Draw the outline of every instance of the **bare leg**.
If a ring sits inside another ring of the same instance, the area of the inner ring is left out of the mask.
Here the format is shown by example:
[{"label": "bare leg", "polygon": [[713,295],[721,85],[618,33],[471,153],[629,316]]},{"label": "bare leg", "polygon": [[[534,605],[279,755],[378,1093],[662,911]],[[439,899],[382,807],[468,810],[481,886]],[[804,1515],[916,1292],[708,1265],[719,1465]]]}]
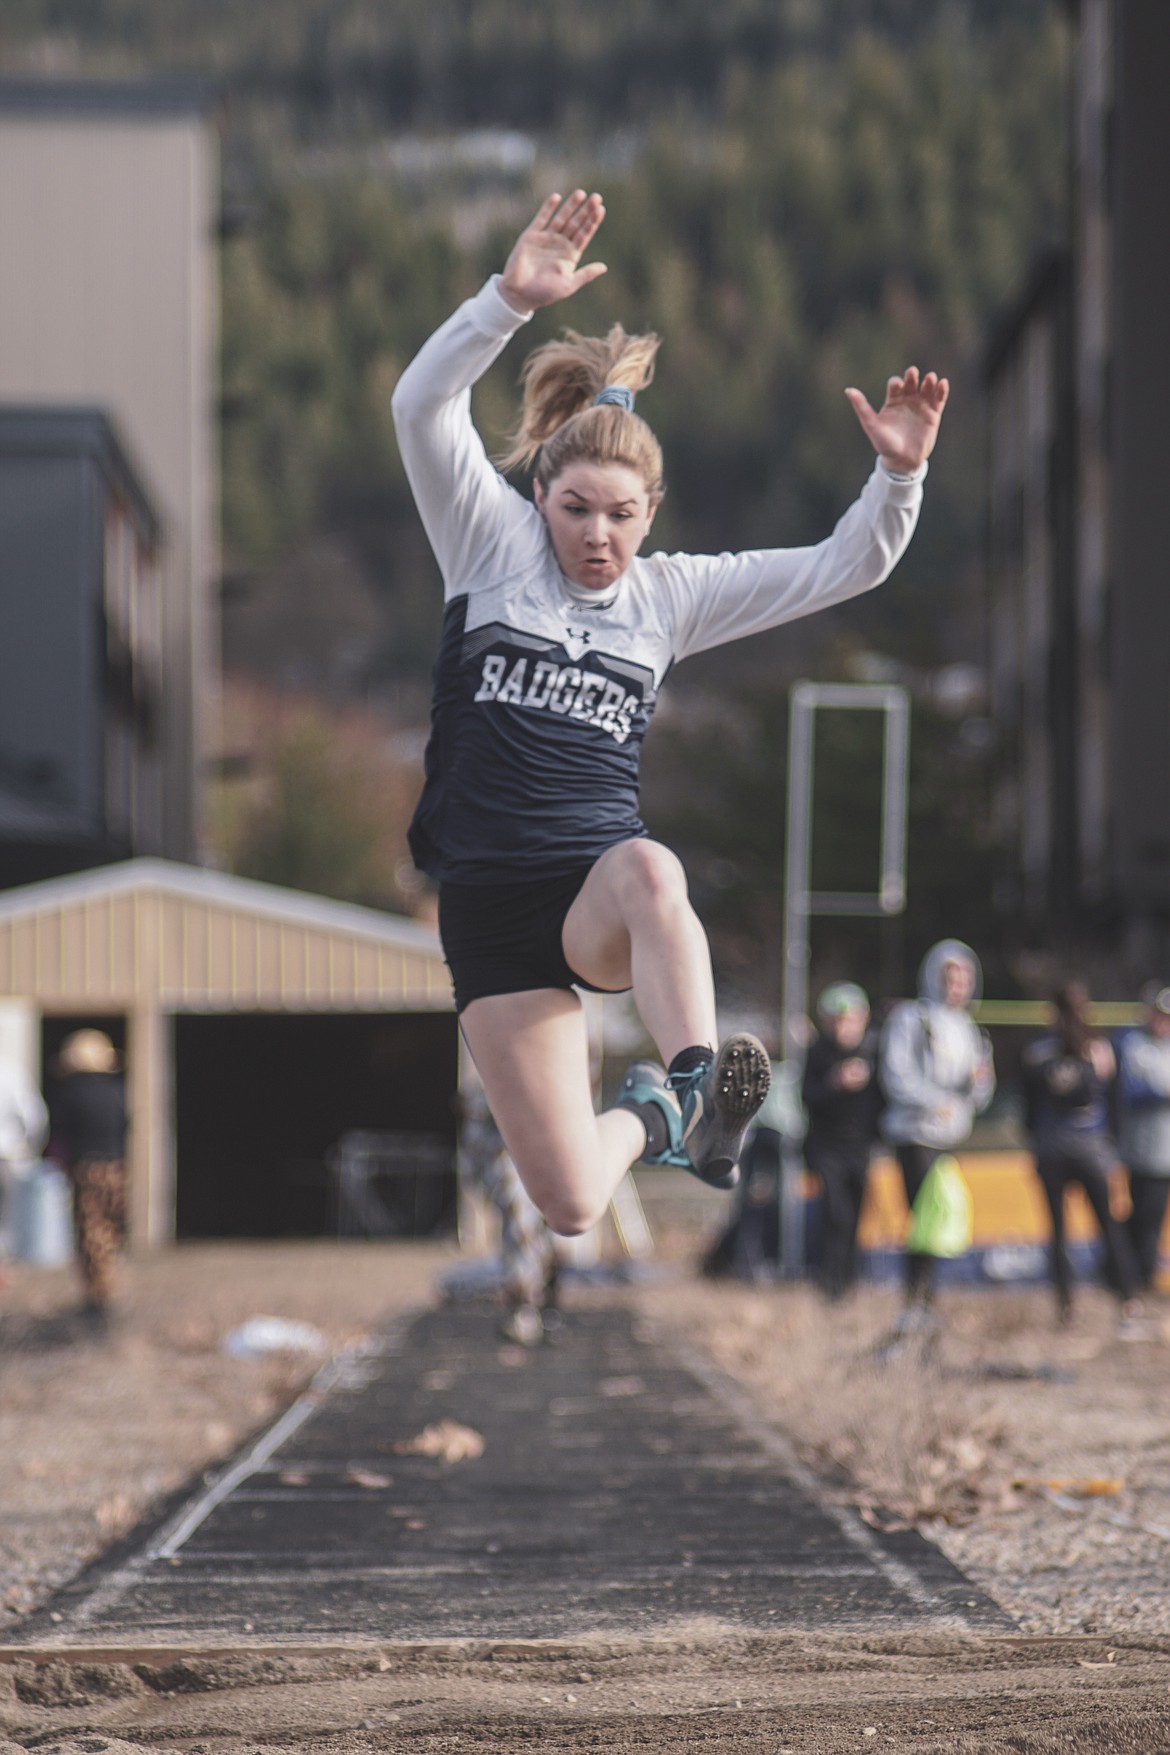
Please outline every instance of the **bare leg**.
[{"label": "bare leg", "polygon": [[[586,1229],[603,1214],[615,1187],[646,1146],[645,1126],[633,1111],[620,1107],[595,1116],[589,1076],[587,1039],[581,1002],[570,990],[540,989],[476,1000],[462,1014],[462,1026],[497,1123],[525,1187],[553,1230],[569,1235]],[[714,985],[706,935],[689,902],[684,870],[673,852],[649,839],[633,839],[611,848],[596,862],[566,917],[561,940],[570,969],[590,984],[612,991],[632,987],[639,1012],[666,1065],[686,1046],[717,1046]]]},{"label": "bare leg", "polygon": [[462,1013],[462,1026],[493,1114],[525,1188],[554,1231],[568,1236],[586,1230],[603,1215],[615,1188],[645,1147],[645,1128],[635,1114],[623,1108],[595,1115],[590,1078],[587,1034],[581,1000],[569,989],[539,989],[478,999]]},{"label": "bare leg", "polygon": [[566,958],[574,972],[593,985],[613,990],[632,986],[638,1010],[666,1065],[685,1047],[703,1044],[716,1048],[715,996],[710,954],[705,932],[688,899],[685,873],[677,857],[661,844],[643,838],[617,844],[598,859],[566,917],[561,940]]}]

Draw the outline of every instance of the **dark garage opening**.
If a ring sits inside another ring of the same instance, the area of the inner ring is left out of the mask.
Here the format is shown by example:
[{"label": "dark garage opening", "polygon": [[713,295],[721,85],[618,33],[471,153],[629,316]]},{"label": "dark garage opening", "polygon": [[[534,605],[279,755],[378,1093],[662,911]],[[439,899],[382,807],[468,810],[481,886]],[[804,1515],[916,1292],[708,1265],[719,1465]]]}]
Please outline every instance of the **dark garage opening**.
[{"label": "dark garage opening", "polygon": [[389,1234],[436,1235],[454,1229],[456,1204],[455,1159],[458,1032],[453,1013],[397,1015],[181,1015],[174,1018],[175,1116],[177,1167],[176,1233],[182,1238],[334,1236],[338,1218],[328,1162],[342,1137],[357,1130],[430,1138],[425,1169],[411,1168],[408,1158],[382,1190]]}]

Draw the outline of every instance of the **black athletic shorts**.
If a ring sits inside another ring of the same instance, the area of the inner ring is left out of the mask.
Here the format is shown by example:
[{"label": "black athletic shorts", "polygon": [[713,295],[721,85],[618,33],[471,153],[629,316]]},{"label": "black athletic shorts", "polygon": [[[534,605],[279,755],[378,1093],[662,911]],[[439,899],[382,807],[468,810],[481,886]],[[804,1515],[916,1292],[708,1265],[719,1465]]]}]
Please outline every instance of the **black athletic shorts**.
[{"label": "black athletic shorts", "polygon": [[566,874],[516,883],[475,885],[441,882],[439,889],[439,928],[445,956],[454,984],[457,1011],[462,1012],[474,999],[535,989],[579,987],[601,992],[570,969],[562,948],[563,923],[592,866],[586,865]]}]

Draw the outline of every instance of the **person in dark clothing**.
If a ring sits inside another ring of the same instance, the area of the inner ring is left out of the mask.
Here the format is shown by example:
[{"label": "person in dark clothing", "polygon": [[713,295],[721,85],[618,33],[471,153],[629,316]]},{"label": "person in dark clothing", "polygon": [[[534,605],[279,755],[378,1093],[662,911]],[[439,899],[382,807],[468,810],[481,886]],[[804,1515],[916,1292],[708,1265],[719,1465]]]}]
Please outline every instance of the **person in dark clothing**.
[{"label": "person in dark clothing", "polygon": [[824,1226],[819,1279],[823,1292],[833,1301],[843,1296],[856,1278],[856,1237],[865,1190],[870,1150],[877,1136],[881,1099],[877,1078],[877,1040],[869,1029],[870,1009],[867,994],[853,983],[838,982],[825,989],[817,1004],[819,1030],[807,1053],[801,1094],[809,1123],[804,1149],[806,1163],[821,1182],[824,1198]]},{"label": "person in dark clothing", "polygon": [[106,1322],[117,1281],[117,1262],[124,1240],[126,1224],[125,1144],[127,1127],[125,1091],[118,1056],[108,1037],[98,1030],[82,1029],[65,1039],[55,1066],[62,1083],[53,1108],[53,1150],[68,1173],[72,1185],[77,1256],[83,1284],[83,1313],[99,1326]]},{"label": "person in dark clothing", "polygon": [[1060,1319],[1066,1321],[1072,1309],[1072,1281],[1064,1237],[1064,1191],[1072,1184],[1083,1188],[1100,1230],[1105,1250],[1107,1282],[1122,1302],[1122,1335],[1140,1333],[1141,1311],[1137,1270],[1127,1238],[1110,1211],[1108,1176],[1118,1156],[1110,1134],[1109,1103],[1117,1067],[1112,1047],[1089,1023],[1088,994],[1080,983],[1067,983],[1054,996],[1054,1031],[1026,1049],[1023,1060],[1024,1118],[1052,1219],[1051,1268]]}]

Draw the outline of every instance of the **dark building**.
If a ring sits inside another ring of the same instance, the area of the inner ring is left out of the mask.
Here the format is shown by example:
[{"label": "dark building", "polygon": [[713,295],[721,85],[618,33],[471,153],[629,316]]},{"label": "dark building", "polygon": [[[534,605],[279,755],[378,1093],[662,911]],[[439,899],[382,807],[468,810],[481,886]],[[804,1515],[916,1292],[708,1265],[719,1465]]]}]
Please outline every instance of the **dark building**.
[{"label": "dark building", "polygon": [[211,852],[207,782],[219,752],[218,327],[219,156],[214,93],[201,81],[184,78],[65,78],[9,74],[0,82],[0,406],[106,410],[133,458],[142,461],[153,507],[167,535],[159,601],[165,693],[161,705],[167,780],[163,801],[165,854],[176,861],[199,860]]},{"label": "dark building", "polygon": [[0,888],[163,849],[163,768],[161,738],[161,538],[156,515],[105,414],[93,408],[0,408]]},{"label": "dark building", "polygon": [[988,351],[992,707],[999,738],[991,817],[1001,860],[1000,899],[1037,943],[1075,940],[1115,949],[1137,969],[1170,956],[1170,493],[1165,480],[1166,408],[1170,400],[1170,328],[1165,307],[1170,265],[1170,7],[1161,0],[1070,0],[1074,53],[1070,114],[1070,194],[1067,244],[1038,265],[1018,304],[999,326]]}]

